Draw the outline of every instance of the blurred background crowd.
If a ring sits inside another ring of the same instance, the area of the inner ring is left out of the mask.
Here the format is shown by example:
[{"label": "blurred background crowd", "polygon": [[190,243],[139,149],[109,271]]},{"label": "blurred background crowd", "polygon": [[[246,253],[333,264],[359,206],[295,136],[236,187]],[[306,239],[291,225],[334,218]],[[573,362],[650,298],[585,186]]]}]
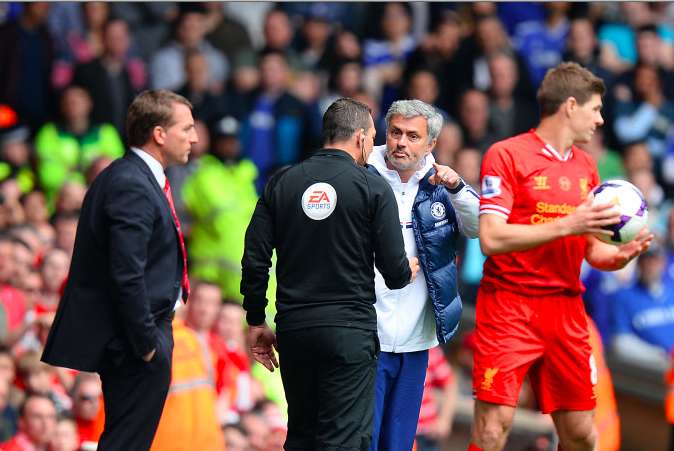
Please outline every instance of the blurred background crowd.
[{"label": "blurred background crowd", "polygon": [[[353,97],[371,106],[377,129],[376,145],[385,143],[384,115],[394,99],[417,98],[437,107],[446,118],[434,153],[437,160],[452,167],[477,190],[481,156],[493,142],[535,127],[539,116],[534,93],[547,70],[562,61],[576,61],[603,78],[607,86],[603,112],[606,124],[584,148],[596,159],[602,179],[624,178],[641,189],[649,203],[650,227],[659,237],[654,249],[616,274],[587,269],[583,273],[587,311],[596,323],[615,379],[635,368],[663,383],[657,396],[658,421],[674,423],[674,399],[663,386],[674,341],[674,61],[674,5],[668,2],[432,3],[188,3],[34,3],[0,2],[0,441],[5,449],[22,449],[26,442],[56,450],[94,449],[103,420],[99,377],[48,366],[38,360],[67,276],[82,199],[97,174],[125,151],[124,114],[133,97],[145,88],[165,88],[180,93],[193,103],[199,138],[187,165],[167,170],[179,215],[188,237],[189,268],[195,289],[187,306],[180,309],[174,327],[176,342],[172,388],[154,447],[158,450],[229,450],[281,450],[285,434],[285,405],[280,377],[253,364],[247,352],[239,283],[244,233],[259,193],[271,173],[281,166],[298,162],[320,146],[321,118],[326,108],[339,97]],[[453,420],[470,396],[470,323],[484,259],[477,240],[465,240],[459,257],[462,292],[466,308],[464,332],[449,348],[433,350],[419,428],[418,450],[436,449],[450,442]],[[548,449],[544,434],[523,444],[531,449]],[[619,435],[615,421],[608,423],[609,432]],[[524,393],[522,405],[535,407]]]}]

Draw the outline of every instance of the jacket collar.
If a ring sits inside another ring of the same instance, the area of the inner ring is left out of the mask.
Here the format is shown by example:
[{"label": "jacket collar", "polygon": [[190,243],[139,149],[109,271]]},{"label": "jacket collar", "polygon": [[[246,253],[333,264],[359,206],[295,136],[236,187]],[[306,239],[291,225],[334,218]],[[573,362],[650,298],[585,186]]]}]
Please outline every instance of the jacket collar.
[{"label": "jacket collar", "polygon": [[338,157],[338,158],[347,160],[355,164],[355,161],[351,155],[345,151],[340,149],[332,148],[322,148],[315,152],[315,155],[326,155]]},{"label": "jacket collar", "polygon": [[156,178],[152,171],[146,162],[139,156],[134,152],[128,149],[123,158],[129,161],[137,166],[146,176],[149,180],[151,184],[155,189],[155,191],[162,195],[159,197],[162,198],[166,207],[170,209],[169,203],[167,198],[163,191],[163,186],[160,187]]}]

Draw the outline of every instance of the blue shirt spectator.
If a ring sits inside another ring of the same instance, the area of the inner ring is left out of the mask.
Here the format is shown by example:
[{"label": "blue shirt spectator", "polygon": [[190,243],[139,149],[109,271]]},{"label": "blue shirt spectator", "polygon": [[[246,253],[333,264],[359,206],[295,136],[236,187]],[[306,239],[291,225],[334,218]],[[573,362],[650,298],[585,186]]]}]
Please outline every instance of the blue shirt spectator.
[{"label": "blue shirt spectator", "polygon": [[562,61],[562,54],[565,50],[567,37],[569,30],[569,23],[565,15],[566,6],[561,9],[559,3],[546,4],[547,16],[546,21],[530,21],[521,23],[517,26],[513,40],[514,45],[525,60],[531,79],[535,86],[539,85],[548,69],[552,68]]},{"label": "blue shirt spectator", "polygon": [[669,363],[669,356],[674,346],[674,282],[663,276],[665,265],[665,256],[660,246],[654,243],[650,250],[638,258],[638,282],[631,287],[616,293],[613,306],[612,323],[614,336],[612,342],[613,348],[617,355],[636,362],[662,369]]}]

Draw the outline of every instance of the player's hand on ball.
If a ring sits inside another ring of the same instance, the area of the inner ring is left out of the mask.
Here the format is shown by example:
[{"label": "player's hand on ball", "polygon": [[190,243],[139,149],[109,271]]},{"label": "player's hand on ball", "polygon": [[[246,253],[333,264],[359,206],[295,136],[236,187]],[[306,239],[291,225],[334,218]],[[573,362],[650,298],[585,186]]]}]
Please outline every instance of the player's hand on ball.
[{"label": "player's hand on ball", "polygon": [[412,273],[411,280],[410,278],[410,283],[415,280],[417,274],[420,268],[417,257],[408,257],[410,269]]},{"label": "player's hand on ball", "polygon": [[265,366],[269,371],[273,372],[274,368],[278,368],[279,364],[275,354],[275,350],[277,346],[276,338],[274,332],[265,324],[258,326],[250,326],[248,333],[248,341],[253,358],[258,362]]},{"label": "player's hand on ball", "polygon": [[618,253],[616,258],[621,266],[625,265],[634,258],[647,251],[652,243],[654,236],[647,227],[644,227],[635,238],[631,241],[622,245],[618,246]]},{"label": "player's hand on ball", "polygon": [[593,204],[594,197],[591,193],[585,201],[578,206],[574,212],[560,219],[559,222],[566,227],[569,235],[600,234],[611,235],[613,232],[603,229],[602,227],[620,223],[620,214],[614,207],[613,203]]}]

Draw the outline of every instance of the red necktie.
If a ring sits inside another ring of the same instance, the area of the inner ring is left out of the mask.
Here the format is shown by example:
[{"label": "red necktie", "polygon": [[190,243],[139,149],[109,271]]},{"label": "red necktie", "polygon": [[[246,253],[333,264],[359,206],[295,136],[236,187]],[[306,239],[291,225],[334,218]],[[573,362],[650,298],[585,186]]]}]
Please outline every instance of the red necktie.
[{"label": "red necktie", "polygon": [[182,286],[182,299],[186,302],[190,293],[190,287],[187,266],[186,251],[183,234],[181,229],[180,222],[175,209],[170,186],[168,178],[166,178],[164,188],[163,190],[168,200],[170,208],[178,233],[180,244],[183,260],[183,270],[181,286]]}]

